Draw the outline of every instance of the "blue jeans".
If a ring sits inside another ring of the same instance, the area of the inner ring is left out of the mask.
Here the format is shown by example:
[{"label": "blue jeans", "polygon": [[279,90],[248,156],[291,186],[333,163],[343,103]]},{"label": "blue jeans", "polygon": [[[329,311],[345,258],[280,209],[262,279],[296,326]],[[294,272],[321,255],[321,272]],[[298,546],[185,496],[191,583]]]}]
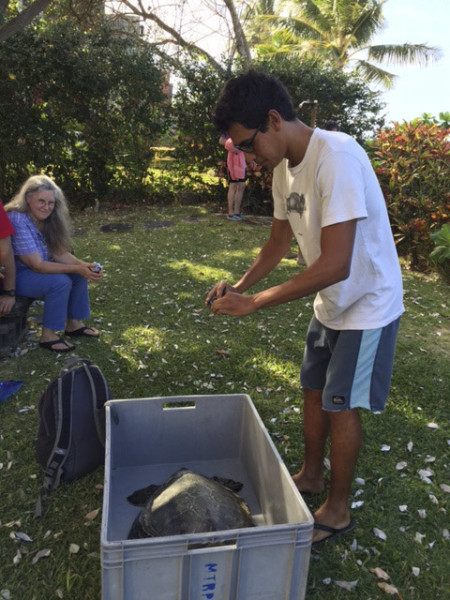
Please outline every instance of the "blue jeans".
[{"label": "blue jeans", "polygon": [[35,298],[40,298],[44,300],[43,327],[57,331],[65,330],[66,319],[73,319],[80,320],[90,318],[90,305],[88,291],[88,281],[83,277],[76,274],[40,274],[26,268],[19,269],[16,275],[16,291],[17,295]]}]

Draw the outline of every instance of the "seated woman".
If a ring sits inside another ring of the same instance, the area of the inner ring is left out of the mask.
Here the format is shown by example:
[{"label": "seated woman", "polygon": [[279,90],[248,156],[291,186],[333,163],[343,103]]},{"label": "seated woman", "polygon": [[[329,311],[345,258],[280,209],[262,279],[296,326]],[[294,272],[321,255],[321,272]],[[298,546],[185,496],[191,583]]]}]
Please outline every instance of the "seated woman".
[{"label": "seated woman", "polygon": [[88,282],[95,282],[101,279],[102,273],[93,272],[94,264],[81,261],[71,253],[70,217],[63,191],[45,174],[29,177],[17,194],[5,207],[15,231],[12,237],[12,242],[16,265],[16,295],[44,299],[43,325],[39,346],[57,352],[69,352],[74,346],[58,336],[57,331],[65,330],[65,334],[71,337],[78,336],[99,337],[98,330],[85,326],[82,320],[90,317],[90,306],[88,292]]}]

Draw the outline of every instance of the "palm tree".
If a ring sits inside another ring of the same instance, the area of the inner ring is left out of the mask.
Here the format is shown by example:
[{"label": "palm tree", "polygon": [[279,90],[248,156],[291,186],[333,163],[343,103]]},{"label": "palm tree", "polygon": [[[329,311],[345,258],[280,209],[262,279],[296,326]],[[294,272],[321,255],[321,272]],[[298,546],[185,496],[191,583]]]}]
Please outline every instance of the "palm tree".
[{"label": "palm tree", "polygon": [[259,17],[274,25],[271,42],[256,44],[257,51],[262,54],[288,53],[303,56],[319,55],[334,66],[341,69],[354,67],[367,81],[381,83],[389,90],[396,76],[373,63],[372,61],[402,64],[425,64],[440,57],[440,49],[424,44],[401,44],[369,45],[374,35],[383,29],[385,22],[382,12],[383,6],[387,0],[292,0],[290,4],[293,8],[288,16],[264,15]]}]

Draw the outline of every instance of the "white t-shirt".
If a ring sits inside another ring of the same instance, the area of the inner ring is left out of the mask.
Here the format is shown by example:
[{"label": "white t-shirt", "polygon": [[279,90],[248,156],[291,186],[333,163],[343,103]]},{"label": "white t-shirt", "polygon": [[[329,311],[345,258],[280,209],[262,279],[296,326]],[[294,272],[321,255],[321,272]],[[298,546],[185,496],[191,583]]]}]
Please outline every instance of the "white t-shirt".
[{"label": "white t-shirt", "polygon": [[300,164],[290,169],[286,159],[275,168],[273,181],[274,217],[281,220],[288,219],[307,265],[312,264],[321,254],[320,242],[321,228],[346,221],[357,219],[357,223],[350,275],[347,279],[319,291],[314,302],[315,316],[322,324],[332,329],[372,329],[385,326],[400,316],[403,312],[401,272],[383,195],[367,154],[352,137],[340,132],[330,132],[315,128],[305,155]]}]

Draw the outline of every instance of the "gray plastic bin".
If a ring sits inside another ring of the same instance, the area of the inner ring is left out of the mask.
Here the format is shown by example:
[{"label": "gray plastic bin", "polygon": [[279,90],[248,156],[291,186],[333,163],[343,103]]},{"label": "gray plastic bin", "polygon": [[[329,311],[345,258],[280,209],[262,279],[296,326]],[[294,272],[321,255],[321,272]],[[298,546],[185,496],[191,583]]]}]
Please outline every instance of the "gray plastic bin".
[{"label": "gray plastic bin", "polygon": [[[313,526],[313,519],[270,438],[249,396],[237,395],[222,395],[113,400],[106,404],[106,465],[101,537],[102,563],[102,600],[302,600],[305,595]],[[181,467],[193,469],[207,476],[217,475],[241,481],[244,485],[240,494],[249,505],[256,527],[206,533],[131,540],[126,539],[133,520],[140,509],[127,502],[126,497],[136,489],[155,483],[160,483]]]}]

